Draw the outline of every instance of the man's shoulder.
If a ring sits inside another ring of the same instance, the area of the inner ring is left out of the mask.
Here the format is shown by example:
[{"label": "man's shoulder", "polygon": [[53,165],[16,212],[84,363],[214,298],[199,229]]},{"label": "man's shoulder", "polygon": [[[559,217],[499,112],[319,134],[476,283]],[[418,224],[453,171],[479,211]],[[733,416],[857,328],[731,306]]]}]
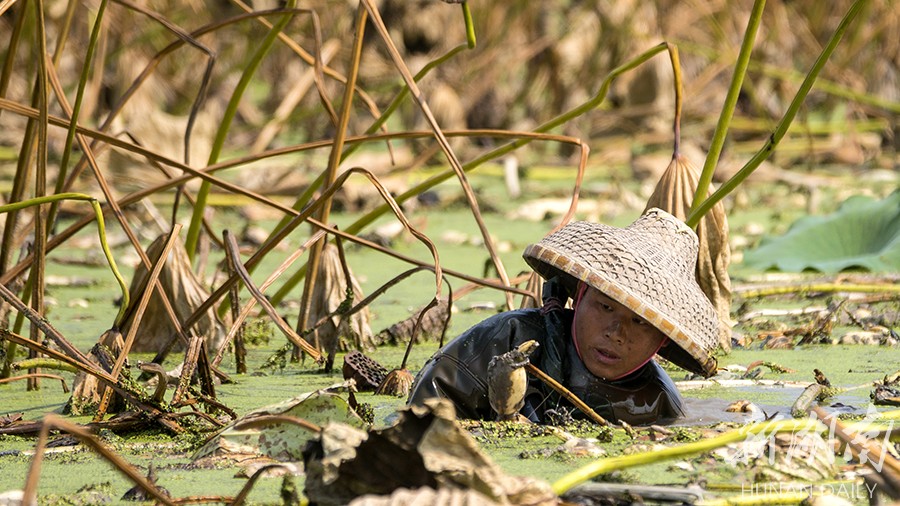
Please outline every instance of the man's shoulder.
[{"label": "man's shoulder", "polygon": [[456,339],[464,341],[473,339],[496,338],[510,338],[510,336],[523,334],[534,335],[536,339],[545,334],[546,326],[545,319],[539,309],[516,309],[495,314],[477,323],[462,334]]}]

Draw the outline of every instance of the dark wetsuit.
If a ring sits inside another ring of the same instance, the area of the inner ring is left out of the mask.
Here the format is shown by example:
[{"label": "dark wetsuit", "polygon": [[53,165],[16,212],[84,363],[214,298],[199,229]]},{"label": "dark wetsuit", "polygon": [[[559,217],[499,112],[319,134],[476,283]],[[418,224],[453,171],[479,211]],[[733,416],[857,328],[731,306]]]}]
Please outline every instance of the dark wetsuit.
[{"label": "dark wetsuit", "polygon": [[[577,355],[571,336],[572,310],[545,304],[545,308],[516,310],[497,314],[476,325],[449,343],[427,361],[417,376],[408,400],[409,404],[422,404],[426,398],[443,397],[454,403],[459,418],[491,420],[495,417],[488,400],[487,367],[491,358],[509,351],[525,341],[536,340],[541,344],[531,358],[531,362],[562,384],[603,417],[612,422],[624,421],[633,425],[671,422],[684,414],[683,401],[673,382],[657,363],[652,360],[627,377],[615,380],[604,380],[591,374]],[[583,417],[572,405],[540,380],[529,375],[529,385],[522,414],[535,423],[546,423],[548,410],[559,411],[562,406],[576,418]]]}]

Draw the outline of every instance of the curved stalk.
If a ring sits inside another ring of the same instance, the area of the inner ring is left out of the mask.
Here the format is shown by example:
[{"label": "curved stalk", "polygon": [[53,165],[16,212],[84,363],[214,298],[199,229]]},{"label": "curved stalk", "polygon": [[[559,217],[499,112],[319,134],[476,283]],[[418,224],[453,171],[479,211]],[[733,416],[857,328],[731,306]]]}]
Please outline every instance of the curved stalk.
[{"label": "curved stalk", "polygon": [[[553,129],[598,107],[605,99],[613,80],[628,71],[637,67],[659,53],[667,49],[667,43],[661,43],[611,71],[603,81],[599,90],[590,100],[551,119],[534,129],[533,133],[546,133]],[[537,137],[528,137],[519,139],[498,147],[467,163],[462,166],[463,172],[468,172],[487,162],[503,156],[532,142]],[[405,192],[395,197],[396,202],[401,203],[453,177],[456,173],[452,169],[448,169],[416,185]],[[390,209],[385,205],[381,205],[344,229],[349,233],[356,234]]]},{"label": "curved stalk", "polygon": [[108,244],[106,237],[105,224],[101,205],[96,199],[88,195],[77,193],[61,193],[15,202],[0,206],[0,214],[42,204],[58,202],[62,200],[77,200],[90,202],[95,213],[101,246],[109,266],[121,289],[123,300],[115,320],[114,326],[118,328],[128,307],[129,297],[128,286],[117,267],[116,263]]}]

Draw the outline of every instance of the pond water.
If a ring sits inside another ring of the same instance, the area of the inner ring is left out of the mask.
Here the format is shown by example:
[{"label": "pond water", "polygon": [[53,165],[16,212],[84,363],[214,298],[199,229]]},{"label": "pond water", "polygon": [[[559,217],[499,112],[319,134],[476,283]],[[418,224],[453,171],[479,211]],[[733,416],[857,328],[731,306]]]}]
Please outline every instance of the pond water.
[{"label": "pond water", "polygon": [[[723,375],[719,384],[686,379],[684,372],[674,368],[666,370],[680,384],[689,414],[676,425],[697,430],[724,422],[739,423],[757,420],[760,416],[789,416],[791,407],[806,385],[814,380],[813,368],[821,370],[840,391],[822,404],[827,408],[861,415],[869,409],[872,384],[900,368],[900,349],[895,347],[832,345],[803,346],[788,350],[762,349],[755,343],[719,358],[720,366],[744,366],[763,360],[793,371],[780,373],[764,368],[761,384],[739,383],[740,376]],[[67,260],[85,255],[54,252],[49,256],[48,273],[65,278],[86,277],[94,281],[89,287],[56,285],[47,288],[50,299],[49,321],[85,352],[110,325],[116,310],[117,287],[106,266],[71,265]],[[218,386],[219,399],[240,414],[342,381],[339,367],[329,375],[308,364],[288,364],[284,370],[260,371],[260,366],[285,340],[274,329],[270,341],[249,349],[250,374],[235,376],[236,383]],[[151,461],[164,459],[166,463],[160,470],[160,480],[176,496],[216,493],[236,494],[246,479],[235,476],[235,469],[190,469],[187,457],[198,442],[152,432],[117,440],[116,447],[128,460],[144,469]],[[550,481],[586,463],[584,458],[560,456],[546,459],[522,459],[523,450],[559,446],[559,439],[514,437],[484,429],[476,436],[484,451],[509,473],[536,476]],[[90,452],[81,450],[47,458],[42,471],[42,491],[54,494],[73,494],[83,487],[105,483],[120,496],[131,485]],[[438,240],[442,265],[475,276],[483,276],[487,257],[467,210],[427,212],[427,232],[438,239],[444,229],[462,232],[465,241]],[[434,275],[423,272],[392,288],[372,305],[374,331],[407,317],[434,295]],[[0,385],[0,415],[22,413],[24,419],[36,420],[48,412],[59,412],[69,397],[56,382],[44,382],[40,391],[26,392],[22,383]],[[509,221],[501,214],[486,215],[489,228],[503,244],[501,256],[509,273],[526,270],[520,254],[525,245],[536,240],[553,225],[548,222]],[[367,294],[409,265],[375,252],[348,248],[348,259]],[[27,454],[34,440],[0,436],[0,491],[21,487],[31,457]],[[496,291],[476,290],[457,302],[458,311],[453,316],[448,339],[503,307],[503,299]],[[660,464],[634,471],[627,479],[644,483],[683,483],[689,475]],[[360,393],[359,399],[374,406],[376,424],[389,424],[404,399]],[[370,355],[391,370],[400,366],[404,351],[403,346],[382,346]],[[432,342],[415,345],[406,368],[415,373],[438,345]],[[279,480],[264,480],[250,499],[264,503],[278,497]],[[255,279],[268,275],[295,244],[275,252],[255,273]],[[420,243],[405,241],[397,244],[397,250],[425,261],[431,257]],[[299,287],[278,308],[289,320],[295,318]],[[758,306],[793,307],[823,303],[782,299],[777,301],[753,301]],[[730,413],[724,408],[742,399],[760,408],[750,413]],[[618,226],[626,223],[639,211],[629,210],[613,218]],[[119,249],[123,274],[130,280],[129,256]],[[227,356],[221,367],[228,372],[234,371],[233,357]],[[621,452],[624,444],[610,446],[610,452]],[[783,325],[800,325],[797,320],[784,319]],[[351,220],[339,215],[335,219],[342,224]],[[451,278],[455,289],[466,284]],[[62,373],[70,386],[73,375]],[[750,333],[757,329],[743,326],[741,330]],[[176,355],[166,365],[174,366]]]}]

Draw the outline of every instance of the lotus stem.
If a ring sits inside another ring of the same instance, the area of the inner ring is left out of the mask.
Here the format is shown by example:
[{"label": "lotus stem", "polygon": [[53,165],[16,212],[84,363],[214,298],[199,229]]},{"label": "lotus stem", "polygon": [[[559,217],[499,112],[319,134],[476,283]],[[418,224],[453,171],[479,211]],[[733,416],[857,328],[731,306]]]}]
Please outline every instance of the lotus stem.
[{"label": "lotus stem", "polygon": [[129,292],[128,287],[123,277],[119,271],[107,241],[106,237],[104,220],[101,206],[96,199],[91,199],[90,202],[95,212],[101,246],[108,263],[120,287],[122,294],[122,301],[117,315],[114,321],[114,327],[119,328],[124,319],[127,310],[129,305]]},{"label": "lotus stem", "polygon": [[723,148],[729,127],[746,73],[765,5],[765,0],[755,0],[750,15],[730,85],[711,142],[694,195],[690,217],[687,221],[689,226],[695,227],[704,213],[699,215],[695,221],[691,221],[700,203],[705,199],[709,192],[709,187]]},{"label": "lotus stem", "polygon": [[[846,14],[808,73],[784,115],[765,144],[738,172],[727,181],[715,192],[698,205],[695,197],[695,205],[686,221],[689,226],[694,227],[705,213],[743,182],[759,165],[771,155],[787,131],[822,69],[834,51],[847,29],[867,0],[856,0]],[[706,195],[699,192],[700,187],[695,195]],[[705,164],[703,177],[707,174]]]},{"label": "lotus stem", "polygon": [[702,500],[695,503],[698,506],[758,506],[770,504],[781,504],[788,505],[805,504],[811,497],[821,495],[811,493],[811,491],[788,491],[790,492],[768,493],[752,493],[744,495],[710,500]]},{"label": "lotus stem", "polygon": [[467,45],[469,49],[475,49],[476,45],[476,37],[472,15],[467,1],[463,1],[461,5],[465,22]]},{"label": "lotus stem", "polygon": [[[232,122],[237,112],[238,105],[252,78],[267,53],[278,36],[292,18],[294,14],[285,14],[272,28],[260,44],[244,70],[238,83],[228,103],[218,130],[215,136],[207,165],[212,165],[216,163],[222,150]],[[196,253],[203,216],[211,187],[211,182],[204,180],[198,191],[192,216],[185,241],[185,249],[192,262]],[[292,1],[286,7],[293,9],[296,2]]]},{"label": "lotus stem", "polygon": [[806,418],[765,422],[748,425],[724,433],[718,436],[682,445],[658,450],[601,459],[591,463],[564,476],[551,485],[556,495],[561,495],[575,486],[601,474],[617,470],[659,462],[665,460],[703,453],[730,444],[745,440],[750,436],[761,434],[769,435],[784,432],[813,431],[820,432],[828,428],[816,419]]},{"label": "lotus stem", "polygon": [[21,209],[28,207],[67,200],[89,201],[95,213],[101,247],[107,260],[108,264],[120,287],[123,299],[115,321],[116,328],[120,324],[128,307],[129,299],[128,287],[117,266],[107,241],[102,209],[97,199],[88,195],[77,193],[61,193],[15,202],[0,206],[0,214]]}]

